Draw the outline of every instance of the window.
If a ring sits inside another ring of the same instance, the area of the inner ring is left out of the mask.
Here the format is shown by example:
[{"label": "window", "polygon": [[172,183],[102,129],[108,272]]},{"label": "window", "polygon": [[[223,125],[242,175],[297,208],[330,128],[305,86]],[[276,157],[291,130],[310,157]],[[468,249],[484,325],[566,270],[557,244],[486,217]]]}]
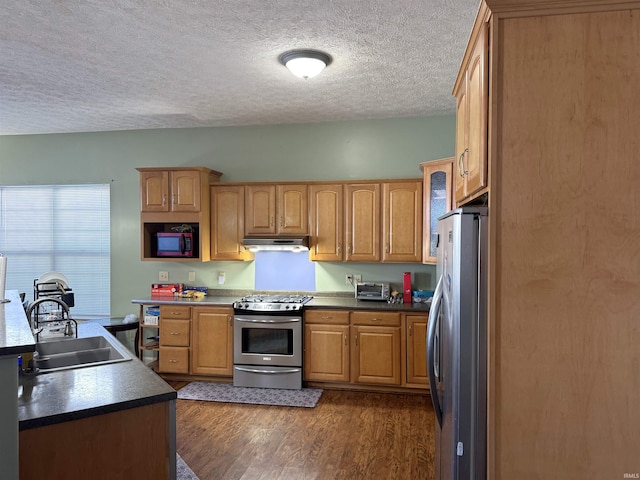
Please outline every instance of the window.
[{"label": "window", "polygon": [[71,316],[80,318],[84,315],[110,316],[110,185],[99,185],[8,186],[0,186],[0,250],[7,258],[6,288],[26,293],[26,300],[33,301],[34,281],[47,272],[59,272],[66,276],[74,296],[75,305],[71,310]]}]

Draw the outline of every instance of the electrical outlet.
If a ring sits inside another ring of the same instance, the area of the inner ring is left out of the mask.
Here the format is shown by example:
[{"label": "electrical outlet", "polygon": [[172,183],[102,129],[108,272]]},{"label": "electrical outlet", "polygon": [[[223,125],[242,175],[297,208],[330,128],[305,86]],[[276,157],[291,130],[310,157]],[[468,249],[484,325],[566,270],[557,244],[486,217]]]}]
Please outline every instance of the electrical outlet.
[{"label": "electrical outlet", "polygon": [[355,283],[363,282],[362,281],[362,275],[360,274],[354,274],[353,277]]},{"label": "electrical outlet", "polygon": [[221,285],[225,284],[226,278],[225,272],[219,272],[218,277],[218,284]]},{"label": "electrical outlet", "polygon": [[348,285],[353,285],[353,275],[351,274],[346,274],[345,277],[345,284]]},{"label": "electrical outlet", "polygon": [[169,280],[169,272],[167,271],[160,271],[159,274],[159,281],[162,282],[168,282]]},{"label": "electrical outlet", "polygon": [[192,281],[191,282],[196,280],[196,272],[194,271],[190,271],[188,274],[188,281]]}]

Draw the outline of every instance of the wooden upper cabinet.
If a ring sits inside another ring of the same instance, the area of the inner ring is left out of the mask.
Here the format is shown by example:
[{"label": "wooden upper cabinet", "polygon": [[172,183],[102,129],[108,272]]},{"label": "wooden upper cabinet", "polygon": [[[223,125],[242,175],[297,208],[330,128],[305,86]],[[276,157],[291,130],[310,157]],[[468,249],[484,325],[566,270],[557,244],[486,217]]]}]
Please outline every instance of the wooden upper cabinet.
[{"label": "wooden upper cabinet", "polygon": [[245,187],[246,204],[245,217],[245,234],[249,235],[256,234],[276,234],[276,186],[272,184],[267,185],[249,185]]},{"label": "wooden upper cabinet", "polygon": [[452,209],[452,197],[453,167],[454,157],[445,159],[427,162],[420,164],[423,171],[423,204],[424,208],[423,217],[423,257],[422,262],[426,264],[436,264],[437,230],[437,221],[440,216]]},{"label": "wooden upper cabinet", "polygon": [[245,235],[308,234],[308,196],[307,185],[284,185],[266,184],[264,185],[248,185],[245,190],[246,200]]},{"label": "wooden upper cabinet", "polygon": [[242,246],[245,225],[244,218],[245,196],[245,186],[233,186],[217,185],[211,187],[211,260],[249,260],[254,256]]},{"label": "wooden upper cabinet", "polygon": [[168,212],[170,207],[169,198],[169,171],[162,171],[154,170],[152,171],[141,171],[140,175],[141,189],[141,211],[146,212]]},{"label": "wooden upper cabinet", "polygon": [[343,217],[344,213],[343,184],[331,185],[318,184],[309,186],[310,216],[309,220],[310,226],[310,261],[329,261],[338,262],[344,259],[343,237],[344,239]]},{"label": "wooden upper cabinet", "polygon": [[278,222],[277,227],[277,233],[282,234],[308,234],[308,217],[309,213],[308,208],[308,185],[298,184],[300,185],[278,185],[276,189],[277,207]]},{"label": "wooden upper cabinet", "polygon": [[[205,168],[177,169],[140,168],[141,196],[141,212],[200,212],[202,207],[203,189],[207,187],[209,182],[219,179],[220,174]],[[212,172],[219,175],[211,175]]]},{"label": "wooden upper cabinet", "polygon": [[383,196],[383,245],[382,262],[422,262],[422,201],[422,181],[415,182],[387,183],[382,184]]},{"label": "wooden upper cabinet", "polygon": [[345,187],[345,235],[346,245],[345,260],[351,262],[380,262],[380,184],[349,184]]},{"label": "wooden upper cabinet", "polygon": [[478,30],[478,34],[469,45],[467,61],[460,73],[454,91],[457,101],[456,126],[456,157],[455,168],[456,202],[462,203],[487,187],[487,176],[488,100],[488,25],[486,21]]}]

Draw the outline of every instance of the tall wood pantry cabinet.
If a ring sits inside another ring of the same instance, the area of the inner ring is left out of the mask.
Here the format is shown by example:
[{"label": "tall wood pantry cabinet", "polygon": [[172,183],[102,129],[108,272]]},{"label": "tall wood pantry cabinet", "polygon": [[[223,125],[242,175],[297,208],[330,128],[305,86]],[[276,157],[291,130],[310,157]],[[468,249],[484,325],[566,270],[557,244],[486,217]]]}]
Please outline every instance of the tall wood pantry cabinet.
[{"label": "tall wood pantry cabinet", "polygon": [[486,43],[486,55],[488,107],[486,117],[469,124],[469,134],[487,142],[490,229],[488,327],[489,344],[488,477],[495,480],[538,479],[631,478],[640,471],[638,436],[640,429],[640,327],[640,232],[638,183],[640,179],[638,128],[640,121],[640,1],[545,1],[486,0],[482,3],[456,85],[466,84],[477,45]]}]

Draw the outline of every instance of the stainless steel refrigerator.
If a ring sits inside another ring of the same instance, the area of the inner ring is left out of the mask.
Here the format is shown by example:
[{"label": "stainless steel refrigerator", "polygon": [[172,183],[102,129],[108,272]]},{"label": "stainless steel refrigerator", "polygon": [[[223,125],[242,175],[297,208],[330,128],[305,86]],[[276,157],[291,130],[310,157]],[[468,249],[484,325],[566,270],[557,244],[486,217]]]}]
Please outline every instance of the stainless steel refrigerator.
[{"label": "stainless steel refrigerator", "polygon": [[431,397],[436,417],[435,480],[484,480],[486,476],[486,407],[487,359],[486,336],[487,226],[487,207],[463,207],[439,217],[437,231],[437,285],[431,307],[427,337],[427,359]]}]

